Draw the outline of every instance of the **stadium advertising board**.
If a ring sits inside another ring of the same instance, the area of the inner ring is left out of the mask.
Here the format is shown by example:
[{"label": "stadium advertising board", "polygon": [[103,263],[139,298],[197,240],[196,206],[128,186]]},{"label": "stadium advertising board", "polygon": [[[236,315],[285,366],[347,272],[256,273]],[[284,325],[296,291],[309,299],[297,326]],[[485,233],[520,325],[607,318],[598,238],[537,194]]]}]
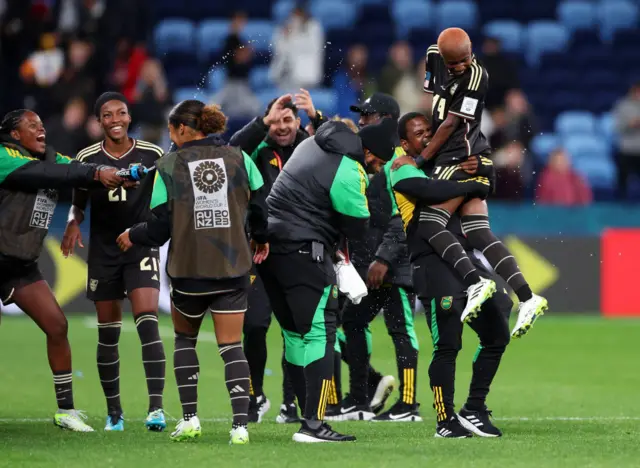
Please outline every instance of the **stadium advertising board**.
[{"label": "stadium advertising board", "polygon": [[[620,276],[622,271],[627,271],[636,260],[640,260],[640,253],[636,247],[640,242],[640,229],[631,234],[606,233],[601,239],[597,237],[525,237],[505,236],[503,240],[517,259],[533,290],[547,297],[551,306],[550,313],[598,313],[601,309],[601,290],[603,291],[602,306],[609,316],[617,309],[620,313],[640,315],[640,307],[626,297],[634,288],[626,287],[612,279]],[[85,296],[87,277],[86,255],[88,249],[76,249],[75,255],[65,259],[60,252],[60,239],[52,235],[47,238],[40,265],[65,313],[93,313],[94,306]],[[162,289],[160,299],[160,309],[167,314],[170,310],[169,286],[165,271],[165,261],[167,250],[166,244],[161,250],[161,275]],[[2,307],[3,313],[21,313],[15,305]],[[619,252],[618,243],[625,253],[616,256],[612,251]],[[630,282],[633,277],[625,276]]]}]

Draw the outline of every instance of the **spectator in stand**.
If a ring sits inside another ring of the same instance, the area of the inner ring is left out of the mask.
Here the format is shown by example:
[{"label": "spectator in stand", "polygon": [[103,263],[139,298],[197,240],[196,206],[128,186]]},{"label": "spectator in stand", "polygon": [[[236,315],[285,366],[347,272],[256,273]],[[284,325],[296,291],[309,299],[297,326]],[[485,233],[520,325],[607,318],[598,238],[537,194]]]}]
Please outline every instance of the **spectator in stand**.
[{"label": "spectator in stand", "polygon": [[226,115],[232,118],[253,116],[261,112],[261,105],[251,89],[248,82],[249,73],[251,69],[253,55],[253,51],[249,44],[244,42],[241,37],[241,33],[246,24],[247,17],[245,12],[239,11],[234,14],[231,23],[230,32],[225,41],[224,56],[227,66],[227,79],[221,91],[214,96],[213,101],[224,109]]},{"label": "spectator in stand", "polygon": [[507,55],[503,53],[500,40],[496,38],[487,37],[482,45],[482,64],[487,70],[491,80],[491,84],[487,93],[485,101],[486,107],[490,110],[503,105],[506,93],[511,89],[520,88],[520,85],[515,62]]},{"label": "spectator in stand", "polygon": [[66,104],[69,100],[76,96],[80,96],[87,102],[93,102],[95,96],[97,84],[94,77],[96,73],[95,64],[94,46],[86,37],[77,37],[70,40],[67,51],[66,58],[66,65],[61,77],[56,84],[52,88],[50,97],[53,103],[54,113],[58,114],[63,112]]},{"label": "spectator in stand", "polygon": [[589,205],[593,199],[592,191],[587,181],[571,167],[571,161],[569,156],[564,149],[558,148],[551,153],[547,164],[538,182],[538,187],[536,193],[536,201],[541,204],[567,206]]},{"label": "spectator in stand", "polygon": [[640,175],[640,82],[636,82],[630,89],[628,93],[615,107],[613,112],[616,123],[616,129],[619,136],[618,144],[619,150],[618,187],[620,196],[625,199],[627,195],[627,185],[628,177],[633,174]]},{"label": "spectator in stand", "polygon": [[510,89],[505,96],[506,123],[505,131],[507,141],[511,141],[516,140],[521,142],[528,150],[530,143],[537,131],[537,123],[526,97],[522,90],[518,89]]},{"label": "spectator in stand", "polygon": [[143,44],[135,44],[128,38],[123,38],[118,41],[116,49],[116,58],[110,81],[110,85],[124,95],[130,103],[134,101],[136,87],[141,70],[147,58],[146,50]]},{"label": "spectator in stand", "polygon": [[72,99],[67,103],[62,116],[58,115],[51,118],[47,123],[47,144],[49,144],[62,154],[74,158],[77,152],[91,144],[91,140],[88,135],[85,127],[88,115],[87,104],[82,98],[77,97]]},{"label": "spectator in stand", "polygon": [[272,81],[277,84],[280,88],[296,90],[300,88],[312,89],[318,86],[323,80],[324,52],[324,46],[325,40],[323,28],[317,20],[313,19],[302,5],[298,4],[294,9],[286,24],[277,29],[273,39],[274,55],[271,65],[270,73]]},{"label": "spectator in stand", "polygon": [[492,158],[496,169],[496,191],[492,198],[507,201],[519,201],[523,199],[525,183],[523,176],[523,168],[526,150],[521,142],[517,141],[512,141],[495,153]]},{"label": "spectator in stand", "polygon": [[338,102],[338,115],[347,115],[351,113],[350,106],[352,102],[362,102],[365,96],[373,94],[376,90],[372,80],[368,72],[368,48],[362,44],[355,44],[348,49],[345,62],[341,68],[336,74],[333,81],[333,85],[339,97]]},{"label": "spectator in stand", "polygon": [[378,91],[384,93],[391,95],[397,100],[400,107],[400,113],[404,114],[410,111],[414,111],[416,107],[416,103],[424,93],[421,90],[422,79],[419,83],[416,78],[412,55],[412,51],[410,45],[404,41],[398,41],[390,48],[387,64],[383,67],[378,84]]},{"label": "spectator in stand", "polygon": [[166,79],[161,63],[155,59],[147,59],[142,68],[135,91],[133,105],[133,115],[141,131],[141,139],[158,145],[162,140],[163,132],[166,131],[166,123],[165,112],[167,107],[170,103],[170,97]]}]

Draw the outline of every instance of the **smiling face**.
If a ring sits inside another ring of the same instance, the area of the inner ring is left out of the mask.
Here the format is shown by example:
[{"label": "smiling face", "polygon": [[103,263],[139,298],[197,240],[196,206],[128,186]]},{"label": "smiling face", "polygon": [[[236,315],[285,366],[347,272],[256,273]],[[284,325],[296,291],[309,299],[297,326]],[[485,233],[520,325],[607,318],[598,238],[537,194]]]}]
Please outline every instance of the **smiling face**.
[{"label": "smiling face", "polygon": [[269,129],[269,136],[281,147],[287,147],[292,145],[296,138],[296,134],[300,124],[300,118],[295,116],[291,109],[284,109],[280,120],[272,124]]},{"label": "smiling face", "polygon": [[412,157],[416,157],[427,147],[432,135],[431,134],[431,126],[425,116],[420,116],[411,120],[406,123],[406,140],[402,139],[401,144],[406,153]]},{"label": "smiling face", "polygon": [[116,100],[112,100],[107,102],[101,107],[100,112],[99,121],[105,135],[109,139],[113,141],[121,141],[128,137],[128,129],[131,122],[131,117],[128,111],[128,107],[124,102]]},{"label": "smiling face", "polygon": [[43,124],[39,116],[35,113],[31,111],[27,111],[23,115],[17,128],[10,133],[12,138],[19,142],[19,144],[32,153],[44,154],[46,147],[46,132]]}]

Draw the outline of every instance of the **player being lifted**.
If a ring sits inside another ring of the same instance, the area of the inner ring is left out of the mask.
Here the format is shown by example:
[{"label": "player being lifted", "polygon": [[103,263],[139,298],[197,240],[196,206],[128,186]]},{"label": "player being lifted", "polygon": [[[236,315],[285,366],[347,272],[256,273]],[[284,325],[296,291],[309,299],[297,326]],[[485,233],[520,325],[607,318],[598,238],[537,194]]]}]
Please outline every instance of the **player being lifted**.
[{"label": "player being lifted", "polygon": [[[145,425],[151,431],[162,431],[166,426],[162,401],[165,378],[165,355],[158,328],[159,274],[159,249],[137,246],[125,253],[121,252],[116,243],[117,236],[129,227],[146,219],[149,210],[153,178],[149,177],[138,186],[132,182],[116,189],[74,190],[71,209],[61,248],[65,256],[72,255],[76,243],[83,248],[80,225],[84,219],[84,211],[89,200],[91,205],[90,237],[88,267],[87,297],[95,303],[98,319],[98,336],[97,359],[99,376],[107,402],[108,413],[105,431],[124,431],[124,421],[120,400],[118,343],[122,324],[122,300],[127,296],[131,303],[135,322],[142,346],[142,355],[149,397],[149,407]],[[82,162],[90,162],[126,169],[136,162],[150,168],[163,153],[160,148],[150,143],[128,137],[128,128],[131,121],[126,98],[119,93],[107,92],[98,98],[94,110],[106,139],[79,152],[76,158]]]},{"label": "player being lifted", "polygon": [[[515,259],[490,229],[486,200],[492,184],[487,178],[481,179],[460,169],[459,164],[473,155],[479,155],[485,164],[489,164],[490,145],[480,130],[484,101],[488,88],[488,74],[476,59],[472,51],[471,42],[466,32],[458,28],[448,28],[440,34],[437,45],[428,48],[426,60],[425,92],[433,94],[432,111],[432,121],[435,132],[432,140],[422,153],[422,160],[417,162],[419,166],[428,161],[434,161],[433,178],[460,181],[474,180],[486,184],[486,193],[483,197],[470,199],[459,197],[441,204],[425,207],[420,214],[423,232],[433,248],[441,258],[453,266],[462,278],[467,287],[468,302],[460,319],[466,323],[478,314],[483,303],[495,293],[496,287],[494,280],[481,277],[455,236],[445,228],[453,212],[459,211],[463,231],[472,247],[482,252],[495,270],[512,288],[520,300],[519,315],[511,336],[518,337],[526,334],[535,321],[548,307],[547,300],[533,293],[521,272]],[[404,164],[415,164],[409,156],[394,161],[393,170]]]}]

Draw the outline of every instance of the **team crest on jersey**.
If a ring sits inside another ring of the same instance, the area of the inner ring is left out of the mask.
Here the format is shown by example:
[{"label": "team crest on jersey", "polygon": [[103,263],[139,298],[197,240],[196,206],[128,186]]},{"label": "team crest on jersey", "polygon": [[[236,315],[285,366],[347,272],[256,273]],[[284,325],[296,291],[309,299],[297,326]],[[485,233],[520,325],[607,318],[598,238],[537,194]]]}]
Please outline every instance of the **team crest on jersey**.
[{"label": "team crest on jersey", "polygon": [[256,278],[256,275],[250,275],[250,283],[253,284]]},{"label": "team crest on jersey", "polygon": [[98,280],[94,279],[90,279],[89,284],[90,290],[93,292],[95,292],[97,288],[98,284]]},{"label": "team crest on jersey", "polygon": [[226,168],[223,158],[188,162],[194,196],[194,219],[195,229],[227,228],[231,226],[227,191],[228,183],[228,177]]},{"label": "team crest on jersey", "polygon": [[450,94],[453,96],[458,87],[458,83],[454,83],[451,87],[450,90]]},{"label": "team crest on jersey", "polygon": [[332,288],[332,294],[333,298],[338,298],[338,289],[337,285],[334,285]]},{"label": "team crest on jersey", "polygon": [[272,158],[269,162],[271,166],[279,167],[278,164],[278,162],[276,158]]},{"label": "team crest on jersey", "polygon": [[451,296],[446,296],[441,298],[441,308],[444,310],[448,310],[452,307],[453,297]]}]

